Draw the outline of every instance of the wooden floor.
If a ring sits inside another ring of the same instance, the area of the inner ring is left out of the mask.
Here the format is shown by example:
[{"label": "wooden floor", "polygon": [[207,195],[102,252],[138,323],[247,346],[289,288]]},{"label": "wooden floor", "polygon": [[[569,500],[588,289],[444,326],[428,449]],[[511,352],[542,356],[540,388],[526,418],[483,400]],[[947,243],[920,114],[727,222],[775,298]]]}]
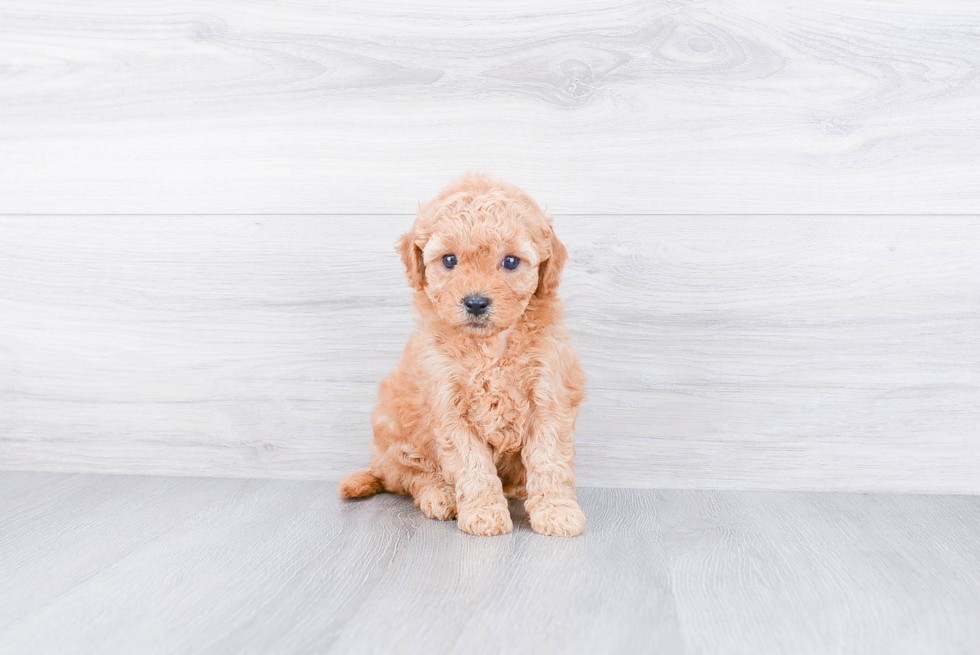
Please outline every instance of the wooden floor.
[{"label": "wooden floor", "polygon": [[386,495],[346,504],[337,499],[331,482],[145,477],[2,472],[0,484],[0,653],[361,653],[543,653],[980,653],[980,496],[582,489],[580,496],[590,524],[584,537],[568,540],[542,537],[531,532],[520,504],[514,504],[516,532],[499,538],[471,538],[452,524],[425,520],[408,499]]}]

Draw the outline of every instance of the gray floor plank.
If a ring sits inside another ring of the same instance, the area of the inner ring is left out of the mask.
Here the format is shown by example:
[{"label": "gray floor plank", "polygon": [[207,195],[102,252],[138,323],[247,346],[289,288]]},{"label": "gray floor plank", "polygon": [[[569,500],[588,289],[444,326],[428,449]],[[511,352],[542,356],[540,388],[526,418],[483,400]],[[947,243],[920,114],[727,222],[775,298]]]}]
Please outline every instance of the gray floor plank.
[{"label": "gray floor plank", "polygon": [[664,499],[661,514],[671,579],[689,652],[720,653],[976,653],[980,645],[980,508],[979,497],[847,494],[658,492]]},{"label": "gray floor plank", "polygon": [[468,537],[452,524],[424,520],[408,499],[385,495],[353,503],[340,503],[328,482],[0,473],[0,653],[159,653],[380,652],[539,653],[543,652],[800,653],[976,653],[980,640],[980,497],[769,492],[581,489],[581,499],[590,521],[586,535],[570,541],[532,534],[519,502],[512,505],[517,527],[513,534],[491,539]]},{"label": "gray floor plank", "polygon": [[453,523],[428,522],[413,538],[397,567],[392,567],[334,646],[333,653],[473,653],[577,653],[682,652],[682,642],[657,520],[656,496],[624,490],[581,489],[580,498],[590,521],[586,539],[545,539],[532,533],[520,503],[512,503],[512,512],[520,522],[516,533],[500,539],[477,540],[456,530]]},{"label": "gray floor plank", "polygon": [[55,476],[49,478],[54,484],[25,488],[20,495],[5,495],[0,502],[1,541],[0,559],[4,592],[0,597],[0,622],[14,623],[46,607],[74,588],[97,578],[126,558],[177,528],[186,520],[239,488],[243,482],[232,480],[213,481],[189,478],[185,480],[167,478],[103,477],[95,484],[89,476]]},{"label": "gray floor plank", "polygon": [[266,653],[276,648],[329,644],[341,624],[423,519],[405,499],[386,496],[359,508],[338,504],[333,483],[78,476],[81,483],[69,493],[54,499],[21,498],[16,520],[2,523],[0,650],[11,653],[70,652],[189,652]]}]

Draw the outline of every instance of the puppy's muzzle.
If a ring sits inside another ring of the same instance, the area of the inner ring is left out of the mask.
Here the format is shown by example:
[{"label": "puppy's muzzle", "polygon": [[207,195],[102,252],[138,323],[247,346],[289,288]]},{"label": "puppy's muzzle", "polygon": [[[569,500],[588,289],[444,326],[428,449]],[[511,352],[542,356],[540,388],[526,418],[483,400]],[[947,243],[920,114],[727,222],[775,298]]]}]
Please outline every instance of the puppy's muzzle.
[{"label": "puppy's muzzle", "polygon": [[479,316],[486,313],[492,301],[484,295],[470,295],[463,299],[462,303],[468,313],[474,316]]}]

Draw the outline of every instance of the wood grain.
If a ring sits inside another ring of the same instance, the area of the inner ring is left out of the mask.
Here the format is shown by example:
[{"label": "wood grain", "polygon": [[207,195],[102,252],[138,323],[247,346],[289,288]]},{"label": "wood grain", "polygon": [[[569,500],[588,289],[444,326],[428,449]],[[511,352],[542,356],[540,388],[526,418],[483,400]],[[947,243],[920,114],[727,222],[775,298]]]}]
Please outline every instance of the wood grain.
[{"label": "wood grain", "polygon": [[978,498],[954,496],[887,496],[847,494],[668,492],[655,495],[658,522],[664,534],[671,590],[677,601],[678,617],[688,651],[696,653],[971,653],[980,646],[980,626],[970,618],[980,611],[980,552],[976,542]]},{"label": "wood grain", "polygon": [[[577,431],[579,481],[586,485],[691,488],[980,492],[980,341],[980,221],[975,217],[645,217],[557,217],[557,227],[571,254],[562,289],[569,325],[589,377],[589,395]],[[370,413],[379,381],[392,369],[412,328],[408,288],[391,244],[412,220],[405,217],[165,217],[3,217],[0,226],[0,468],[245,477],[332,478],[364,465],[368,453]]]},{"label": "wood grain", "polygon": [[56,478],[40,488],[18,493],[25,475],[5,473],[3,487],[14,492],[0,500],[3,546],[0,563],[4,584],[0,599],[0,652],[66,653],[201,652],[251,653],[310,652],[311,644],[330,643],[424,518],[406,499],[384,496],[370,506],[339,505],[334,484],[109,476]]},{"label": "wood grain", "polygon": [[[590,520],[585,537],[572,539],[543,538],[532,532],[521,503],[511,501],[516,532],[501,539],[473,539],[455,529],[454,523],[424,522],[396,564],[386,572],[334,643],[331,652],[490,653],[568,653],[685,652],[684,642],[664,548],[665,537],[656,518],[658,511],[656,496],[628,490],[580,489],[580,501]],[[409,606],[404,600],[417,599]]]},{"label": "wood grain", "polygon": [[448,2],[310,2],[153,0],[146,2],[4,0],[0,37],[0,213],[406,213],[465,169],[484,169],[518,183],[558,213],[980,213],[980,179],[976,174],[980,137],[980,7],[968,0],[911,1],[829,0],[782,7],[760,0],[741,2],[503,2],[473,5]]},{"label": "wood grain", "polygon": [[341,504],[331,482],[214,480],[1,472],[0,489],[0,653],[408,653],[620,653],[624,652],[717,653],[974,653],[980,646],[980,497],[601,489],[579,490],[590,523],[583,537],[567,540],[534,535],[519,502],[512,505],[516,532],[502,537],[476,538],[461,533],[452,522],[429,521],[404,497],[383,496]]}]

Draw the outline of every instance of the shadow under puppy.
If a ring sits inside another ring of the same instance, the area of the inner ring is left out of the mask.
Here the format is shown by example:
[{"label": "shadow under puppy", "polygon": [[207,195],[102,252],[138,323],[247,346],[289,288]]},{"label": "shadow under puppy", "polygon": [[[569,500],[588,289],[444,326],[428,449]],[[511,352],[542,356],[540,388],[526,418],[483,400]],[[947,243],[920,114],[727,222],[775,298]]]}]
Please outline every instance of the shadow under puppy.
[{"label": "shadow under puppy", "polygon": [[414,294],[418,325],[393,373],[382,382],[372,421],[374,436],[370,468],[345,477],[338,490],[343,498],[365,497],[383,491],[411,495],[427,517],[443,520],[457,518],[459,529],[474,535],[498,535],[513,530],[506,497],[523,498],[533,531],[546,535],[571,536],[582,534],[586,521],[575,497],[573,432],[579,404],[584,400],[585,377],[562,323],[563,313],[557,291],[567,251],[556,237],[550,219],[526,193],[511,185],[479,175],[466,175],[421,208],[412,229],[398,244]]}]

